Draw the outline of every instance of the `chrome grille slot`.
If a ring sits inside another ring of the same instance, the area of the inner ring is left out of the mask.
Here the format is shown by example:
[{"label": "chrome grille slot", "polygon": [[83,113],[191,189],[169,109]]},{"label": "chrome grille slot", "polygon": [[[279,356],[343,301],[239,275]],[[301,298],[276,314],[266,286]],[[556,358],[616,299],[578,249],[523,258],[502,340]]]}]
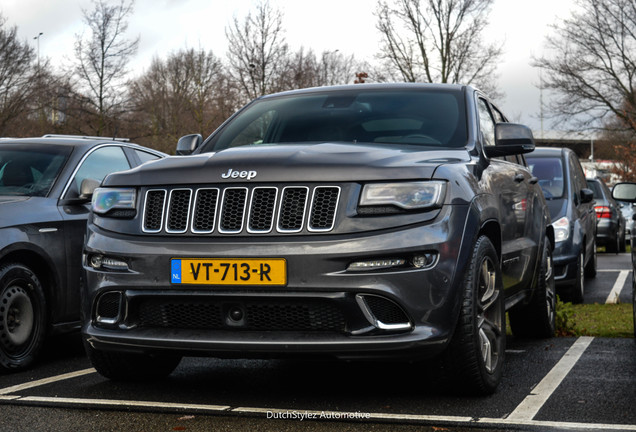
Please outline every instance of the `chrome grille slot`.
[{"label": "chrome grille slot", "polygon": [[248,229],[249,233],[267,233],[271,231],[273,227],[274,216],[277,194],[277,189],[272,187],[258,187],[253,190],[250,206]]},{"label": "chrome grille slot", "polygon": [[213,188],[203,188],[197,190],[195,197],[192,231],[195,233],[211,233],[214,229],[216,219],[217,205],[219,193],[219,189]]},{"label": "chrome grille slot", "polygon": [[219,232],[224,233],[233,234],[240,233],[243,228],[243,223],[247,198],[247,188],[228,188],[225,189],[222,201],[219,225]]},{"label": "chrome grille slot", "polygon": [[340,190],[338,187],[318,187],[314,189],[308,227],[309,231],[329,231],[333,229]]},{"label": "chrome grille slot", "polygon": [[299,232],[302,230],[308,193],[308,187],[285,187],[282,193],[282,197],[279,214],[277,227],[279,232]]},{"label": "chrome grille slot", "polygon": [[144,217],[142,224],[142,230],[149,233],[160,232],[163,224],[163,214],[166,195],[166,190],[150,190],[146,193]]},{"label": "chrome grille slot", "polygon": [[284,186],[218,187],[150,189],[146,191],[142,216],[142,231],[146,233],[191,234],[239,234],[298,233],[303,231],[307,233],[329,232],[334,228],[341,190],[339,186],[322,186]]},{"label": "chrome grille slot", "polygon": [[190,210],[190,199],[193,192],[189,189],[176,189],[171,191],[169,199],[166,227],[166,231],[170,233],[182,233],[186,232],[188,225]]}]

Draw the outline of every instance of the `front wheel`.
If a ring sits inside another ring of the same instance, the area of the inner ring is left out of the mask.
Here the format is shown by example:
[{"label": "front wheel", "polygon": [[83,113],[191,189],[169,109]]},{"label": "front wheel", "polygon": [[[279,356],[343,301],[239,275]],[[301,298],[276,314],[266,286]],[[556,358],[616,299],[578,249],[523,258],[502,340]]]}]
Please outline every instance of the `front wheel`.
[{"label": "front wheel", "polygon": [[446,372],[446,379],[459,388],[469,393],[484,395],[494,393],[501,379],[505,352],[505,318],[503,288],[497,253],[490,240],[483,235],[475,242],[470,262],[464,277],[461,309],[455,332],[449,346],[441,358],[443,371]]},{"label": "front wheel", "polygon": [[626,244],[627,240],[626,237],[626,233],[624,229],[621,235],[618,237],[622,240],[620,240],[619,252],[623,253],[626,252]]},{"label": "front wheel", "polygon": [[607,252],[610,253],[618,253],[620,250],[620,240],[621,240],[618,232],[616,232],[613,238],[610,239],[608,244],[606,247]]},{"label": "front wheel", "polygon": [[587,278],[593,278],[596,276],[597,272],[597,254],[596,241],[594,241],[592,251],[592,256],[588,262],[585,266],[584,276]]},{"label": "front wheel", "polygon": [[513,334],[520,337],[549,338],[554,336],[556,328],[556,297],[551,244],[549,239],[545,237],[541,261],[536,288],[532,296],[530,303],[522,307],[517,307],[509,311],[510,324]]},{"label": "front wheel", "polygon": [[27,267],[18,263],[9,263],[0,267],[0,369],[7,371],[14,371],[26,369],[35,361],[42,348],[46,336],[47,320],[47,312],[45,298],[41,284],[36,274]]},{"label": "front wheel", "polygon": [[582,249],[577,257],[575,279],[573,285],[569,289],[565,296],[565,301],[569,301],[575,304],[583,303],[584,299],[584,275],[585,271],[584,258],[584,253]]}]

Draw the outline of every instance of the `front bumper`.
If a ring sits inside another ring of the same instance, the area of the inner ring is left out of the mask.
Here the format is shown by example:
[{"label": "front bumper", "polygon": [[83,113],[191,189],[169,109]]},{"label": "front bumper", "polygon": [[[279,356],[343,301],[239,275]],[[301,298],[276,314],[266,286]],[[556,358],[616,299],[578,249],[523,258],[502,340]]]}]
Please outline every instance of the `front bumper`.
[{"label": "front bumper", "polygon": [[[461,242],[464,237],[472,241],[477,224],[467,223],[468,206],[446,206],[434,222],[354,236],[333,235],[277,238],[241,237],[211,239],[128,236],[105,231],[90,223],[84,255],[87,283],[82,296],[83,336],[94,349],[150,353],[170,352],[185,355],[229,357],[333,356],[342,358],[429,357],[441,352],[452,335],[459,311],[460,285],[470,250]],[[287,285],[282,287],[174,285],[170,276],[171,258],[284,258],[287,263]],[[423,268],[406,265],[375,271],[348,271],[350,262],[400,257],[408,262],[413,256],[425,253],[436,255],[433,265]],[[102,271],[88,265],[91,254],[101,254],[128,262],[129,271]]]},{"label": "front bumper", "polygon": [[574,283],[577,276],[577,266],[578,252],[572,242],[569,240],[564,242],[556,244],[553,254],[554,273],[555,284],[558,288],[564,286],[571,287]]}]

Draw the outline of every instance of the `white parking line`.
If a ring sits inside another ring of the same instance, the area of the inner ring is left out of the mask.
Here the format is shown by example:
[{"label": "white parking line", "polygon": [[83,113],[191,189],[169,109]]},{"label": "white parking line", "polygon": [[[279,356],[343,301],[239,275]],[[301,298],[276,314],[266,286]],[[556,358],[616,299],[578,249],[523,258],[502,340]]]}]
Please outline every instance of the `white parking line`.
[{"label": "white parking line", "polygon": [[96,372],[95,368],[87,368],[89,369],[80,370],[78,371],[47,378],[30,382],[12,386],[0,389],[0,395],[5,395],[23,390],[40,386],[63,380],[69,379]]},{"label": "white parking line", "polygon": [[620,295],[630,271],[626,270],[622,270],[619,274],[616,281],[605,302],[607,304],[614,304],[618,303]]},{"label": "white parking line", "polygon": [[97,399],[70,398],[52,397],[41,397],[32,396],[20,398],[20,401],[61,404],[70,405],[108,406],[114,408],[128,407],[149,408],[175,409],[178,410],[215,411],[227,411],[231,409],[231,406],[192,404],[174,403],[145,401],[123,400]]},{"label": "white parking line", "polygon": [[[490,425],[500,427],[535,427],[597,431],[636,431],[636,425],[622,424],[607,424],[533,420],[536,415],[574,366],[594,339],[590,337],[580,337],[572,345],[559,361],[552,369],[511,414],[503,418],[496,418],[415,414],[403,414],[376,412],[363,413],[359,412],[304,410],[294,408],[290,409],[251,407],[234,407],[227,405],[188,404],[168,402],[101,399],[28,396],[17,396],[12,393],[96,372],[91,368],[0,389],[0,400],[15,400],[29,403],[68,406],[77,406],[120,409],[124,407],[145,410],[161,409],[183,413],[184,411],[221,414],[226,413],[261,416],[269,418],[280,418],[334,421],[342,420],[355,421],[367,421],[444,425]],[[288,417],[280,416],[287,413]]]},{"label": "white parking line", "polygon": [[561,359],[543,379],[506,419],[508,420],[519,421],[532,420],[570,371],[590,344],[594,338],[585,336],[577,339],[575,342]]}]

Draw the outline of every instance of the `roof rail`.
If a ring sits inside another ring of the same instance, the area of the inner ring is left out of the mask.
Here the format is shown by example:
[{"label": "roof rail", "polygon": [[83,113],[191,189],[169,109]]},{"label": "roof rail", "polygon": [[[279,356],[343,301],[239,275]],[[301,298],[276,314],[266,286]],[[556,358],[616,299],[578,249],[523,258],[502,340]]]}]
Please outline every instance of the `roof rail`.
[{"label": "roof rail", "polygon": [[63,138],[86,139],[94,139],[109,140],[125,142],[129,142],[131,140],[128,138],[106,137],[94,136],[74,135],[58,134],[46,134],[41,137],[46,138]]}]

